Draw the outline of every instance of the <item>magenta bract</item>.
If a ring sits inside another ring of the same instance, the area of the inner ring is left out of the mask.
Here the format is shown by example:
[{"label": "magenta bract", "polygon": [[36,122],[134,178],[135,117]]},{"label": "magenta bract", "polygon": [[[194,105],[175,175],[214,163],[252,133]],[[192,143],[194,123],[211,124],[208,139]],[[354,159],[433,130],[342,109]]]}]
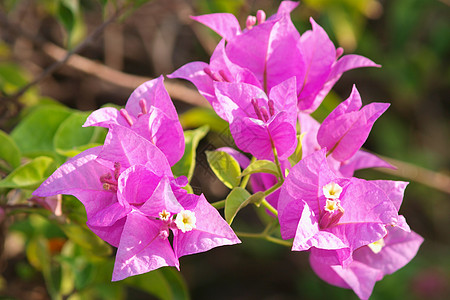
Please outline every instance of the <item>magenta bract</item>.
[{"label": "magenta bract", "polygon": [[[325,154],[327,149],[322,149],[303,159],[291,169],[282,187],[279,198],[278,207],[281,234],[284,239],[294,238],[292,249],[298,251],[308,250],[312,247],[330,250],[342,249],[338,253],[341,264],[345,265],[351,262],[351,252],[360,247],[379,240],[386,235],[385,225],[398,225],[399,221],[397,205],[400,199],[396,195],[393,200],[389,198],[390,191],[383,190],[380,186],[380,182],[371,182],[356,178],[340,178],[329,168]],[[400,184],[398,189],[403,190],[406,185]],[[392,192],[393,196],[400,193]]]},{"label": "magenta bract", "polygon": [[380,280],[386,275],[393,273],[408,263],[416,254],[424,238],[413,232],[407,232],[397,227],[387,226],[387,235],[383,238],[370,245],[361,247],[353,252],[353,260],[348,266],[344,267],[334,260],[335,256],[330,250],[311,249],[310,258],[310,264],[315,273],[326,282],[340,287],[353,289],[360,299],[369,299],[376,281]]},{"label": "magenta bract", "polygon": [[109,107],[102,108],[93,112],[87,119],[83,126],[99,126],[109,128],[113,125],[120,125],[131,129],[145,138],[157,146],[166,155],[170,165],[174,165],[182,156],[184,152],[184,137],[182,128],[176,111],[163,83],[163,77],[161,76],[156,79],[144,83],[140,86],[130,95],[125,108],[119,111],[115,108]]}]

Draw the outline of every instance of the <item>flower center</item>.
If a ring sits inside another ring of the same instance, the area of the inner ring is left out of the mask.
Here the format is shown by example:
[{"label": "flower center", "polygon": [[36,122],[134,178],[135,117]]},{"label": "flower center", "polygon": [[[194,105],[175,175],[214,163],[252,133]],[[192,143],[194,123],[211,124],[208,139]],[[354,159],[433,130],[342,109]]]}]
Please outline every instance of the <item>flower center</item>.
[{"label": "flower center", "polygon": [[118,181],[117,183],[117,181],[120,175],[120,170],[121,166],[119,162],[115,162],[114,165],[114,171],[113,176],[111,173],[107,173],[103,175],[100,176],[100,181],[103,185],[103,189],[108,191],[117,192]]},{"label": "flower center", "polygon": [[264,107],[263,106],[259,106],[257,99],[253,98],[252,100],[251,98],[251,103],[258,118],[260,120],[264,122],[267,122],[275,113],[274,103],[273,100],[268,99],[268,110]]},{"label": "flower center", "polygon": [[212,71],[211,68],[207,67],[206,66],[203,70],[213,81],[224,82],[231,82],[233,81],[231,77],[222,69],[217,72]]},{"label": "flower center", "polygon": [[385,245],[384,239],[383,238],[379,240],[374,242],[367,245],[375,254],[378,254],[382,249]]},{"label": "flower center", "polygon": [[338,183],[332,182],[324,186],[323,187],[323,192],[324,196],[328,199],[338,199],[343,189],[337,184]]},{"label": "flower center", "polygon": [[184,233],[193,229],[196,228],[196,220],[195,213],[189,210],[184,210],[177,214],[175,221],[175,224],[177,227],[179,229]]},{"label": "flower center", "polygon": [[341,195],[342,189],[338,184],[332,182],[322,187],[323,193],[327,199],[320,217],[319,223],[319,227],[322,229],[328,228],[337,224],[342,216],[344,215],[344,208],[340,204],[339,196]]},{"label": "flower center", "polygon": [[246,27],[248,30],[252,29],[255,24],[256,26],[256,23],[261,24],[266,21],[266,15],[264,11],[262,10],[258,10],[256,16],[257,17],[250,15],[248,16],[246,22]]},{"label": "flower center", "polygon": [[162,210],[159,214],[160,219],[164,221],[169,221],[169,219],[171,216],[171,214],[164,209],[165,210]]}]

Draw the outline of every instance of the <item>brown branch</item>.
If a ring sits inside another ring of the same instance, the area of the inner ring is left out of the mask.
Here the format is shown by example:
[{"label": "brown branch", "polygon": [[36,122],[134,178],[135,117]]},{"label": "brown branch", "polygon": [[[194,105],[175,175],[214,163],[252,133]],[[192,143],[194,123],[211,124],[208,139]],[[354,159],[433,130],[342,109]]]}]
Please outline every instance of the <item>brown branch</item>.
[{"label": "brown branch", "polygon": [[[31,82],[24,86],[18,91],[12,95],[7,98],[16,99],[23,95],[28,89],[37,84],[50,75],[62,66],[69,60],[71,56],[79,52],[96,39],[97,39],[107,26],[113,22],[119,17],[127,10],[128,6],[124,6],[116,11],[112,16],[94,30],[91,34],[86,37],[84,41],[71,50],[66,52],[64,56],[59,58],[57,61],[47,68],[38,76]],[[6,16],[3,14],[1,14],[1,23],[9,28],[16,27],[12,23],[8,21]],[[32,37],[32,41],[40,44],[45,43],[40,39]],[[28,33],[25,37],[29,37]],[[20,31],[21,35],[24,32]],[[17,29],[14,31],[18,31]]]},{"label": "brown branch", "polygon": [[384,168],[376,168],[377,171],[396,176],[420,183],[443,192],[450,194],[450,176],[442,173],[432,171],[409,163],[377,155],[378,156],[389,163],[399,168],[396,170]]},{"label": "brown branch", "polygon": [[[72,68],[98,78],[109,83],[132,90],[144,82],[152,79],[152,78],[124,73],[120,71],[111,68],[103,64],[86,58],[76,54],[74,54],[67,60],[66,65]],[[165,80],[165,86],[171,97],[175,98],[187,103],[197,106],[209,107],[209,103],[195,90],[187,87],[173,80]],[[45,53],[54,59],[58,60],[66,55],[66,50],[63,49],[51,43],[45,43],[42,48]]]}]

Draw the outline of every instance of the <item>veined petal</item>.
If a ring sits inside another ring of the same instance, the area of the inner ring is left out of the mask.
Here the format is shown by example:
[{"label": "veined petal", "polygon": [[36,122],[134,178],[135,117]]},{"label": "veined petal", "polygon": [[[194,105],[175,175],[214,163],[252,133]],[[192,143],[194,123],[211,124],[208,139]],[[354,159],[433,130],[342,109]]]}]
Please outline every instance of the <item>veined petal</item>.
[{"label": "veined petal", "polygon": [[393,169],[397,169],[387,162],[373,154],[362,150],[358,150],[350,159],[342,163],[338,171],[345,177],[353,177],[354,171],[362,169],[380,167],[388,168]]},{"label": "veined petal", "polygon": [[141,108],[140,103],[141,99],[145,99],[147,107],[153,106],[158,108],[163,111],[172,119],[178,120],[178,115],[171,99],[167,91],[164,86],[164,78],[161,74],[161,76],[155,79],[146,82],[142,84],[134,90],[127,101],[125,108],[130,114],[136,117],[141,113]]},{"label": "veined petal", "polygon": [[[139,206],[143,204],[152,196],[161,179],[161,177],[155,174],[149,169],[143,165],[133,165],[121,173],[118,182],[118,190],[117,194],[119,202],[124,206],[132,205]],[[154,216],[160,211],[160,209]]]},{"label": "veined petal", "polygon": [[169,177],[162,177],[157,186],[154,190],[151,196],[143,205],[139,210],[144,214],[150,216],[158,216],[158,213],[162,211],[162,210],[166,210],[171,213],[175,214],[183,210],[182,205],[178,201],[173,192],[171,186]]},{"label": "veined petal", "polygon": [[137,164],[145,165],[156,174],[171,176],[172,173],[167,159],[162,151],[149,141],[143,137],[131,130],[122,126],[112,125],[105,140],[105,143],[98,157],[100,162],[112,168],[112,164],[116,162],[120,163],[121,167],[124,169]]},{"label": "veined petal", "polygon": [[337,61],[334,65],[326,82],[320,91],[315,97],[309,109],[305,110],[305,113],[310,113],[314,112],[321,103],[326,96],[334,85],[337,82],[344,72],[355,68],[364,67],[382,67],[369,59],[362,56],[356,55],[345,55]]},{"label": "veined petal", "polygon": [[348,247],[343,241],[333,234],[326,231],[319,230],[319,226],[317,218],[314,214],[314,212],[310,210],[308,204],[304,201],[304,206],[297,228],[294,239],[293,244],[292,250],[299,251],[304,251],[310,249],[311,247],[315,247],[323,249],[339,249]]},{"label": "veined petal", "polygon": [[191,20],[192,19],[205,25],[213,30],[218,34],[226,40],[230,40],[235,36],[241,33],[240,25],[238,21],[234,15],[227,13],[214,13],[212,14],[203,15],[197,16],[191,16]]},{"label": "veined petal", "polygon": [[33,195],[43,197],[61,194],[73,195],[84,204],[88,217],[89,218],[97,212],[117,201],[116,193],[104,190],[103,185],[100,181],[101,176],[112,171],[112,168],[109,168],[97,162],[97,157],[103,147],[94,147],[82,152],[65,163],[60,167],[46,180],[42,183],[40,187],[33,192]]},{"label": "veined petal", "polygon": [[136,213],[130,213],[127,217],[117,252],[112,279],[112,281],[116,281],[121,280],[127,277],[148,272],[164,266],[174,266],[179,269],[179,264],[178,260],[175,256],[168,239],[164,239],[159,236],[160,232],[159,223],[155,221],[150,220],[146,217]]},{"label": "veined petal", "polygon": [[88,117],[82,127],[96,126],[108,128],[110,124],[115,124],[130,127],[126,120],[122,117],[117,109],[112,107],[105,107],[97,110],[91,113]]},{"label": "veined petal", "polygon": [[303,34],[300,39],[302,52],[306,63],[306,73],[304,81],[299,84],[298,106],[300,110],[305,110],[311,107],[316,96],[326,82],[336,58],[336,49],[326,33],[311,17],[310,20],[312,27],[312,31],[308,31]]},{"label": "veined petal", "polygon": [[202,195],[199,195],[196,207],[192,210],[196,218],[196,227],[190,231],[183,233],[179,230],[174,237],[174,249],[177,258],[182,256],[206,251],[219,246],[236,244],[240,242],[235,233],[227,223],[220,215],[217,210],[212,207]]},{"label": "veined petal", "polygon": [[125,223],[126,219],[126,217],[119,219],[116,222],[109,226],[94,226],[89,224],[89,221],[87,224],[90,230],[103,240],[115,247],[119,247],[120,240]]},{"label": "veined petal", "polygon": [[423,241],[423,238],[415,232],[407,232],[397,227],[388,227],[388,233],[384,238],[385,245],[377,255],[368,247],[363,247],[354,252],[354,259],[374,268],[381,270],[384,275],[391,274],[406,265],[416,254]]},{"label": "veined petal", "polygon": [[135,124],[132,128],[133,130],[144,137],[158,147],[165,155],[170,165],[173,166],[183,155],[185,146],[183,130],[178,119],[171,119],[162,111],[159,108],[151,107],[148,113],[140,116]]}]

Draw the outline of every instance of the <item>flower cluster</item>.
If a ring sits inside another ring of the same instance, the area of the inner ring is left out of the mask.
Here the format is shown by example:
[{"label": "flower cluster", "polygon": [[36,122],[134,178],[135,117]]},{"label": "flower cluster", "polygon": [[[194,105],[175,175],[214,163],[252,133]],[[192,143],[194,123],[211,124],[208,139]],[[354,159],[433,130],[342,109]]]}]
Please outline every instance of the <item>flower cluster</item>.
[{"label": "flower cluster", "polygon": [[[246,26],[242,31],[234,15],[223,13],[192,17],[217,32],[223,39],[216,48],[209,63],[199,62],[189,63],[172,73],[169,77],[188,79],[209,102],[220,117],[228,122],[237,147],[261,160],[270,160],[278,166],[279,174],[254,174],[251,179],[254,192],[268,190],[278,184],[281,188],[267,195],[268,203],[277,209],[282,239],[293,239],[292,251],[309,251],[312,269],[323,279],[331,284],[353,289],[360,298],[365,299],[369,297],[376,281],[400,268],[413,258],[423,239],[410,230],[403,216],[397,215],[407,183],[387,180],[369,181],[353,177],[355,170],[374,167],[393,167],[381,159],[361,149],[369,134],[374,123],[390,105],[386,103],[373,103],[363,106],[358,90],[354,87],[348,99],[336,107],[321,124],[310,116],[344,72],[353,68],[379,66],[367,58],[356,55],[343,55],[343,50],[335,47],[323,29],[311,18],[312,29],[300,34],[291,22],[290,13],[299,3],[290,1],[282,1],[276,14],[268,18],[262,10],[247,18]],[[228,150],[245,169],[249,162]],[[302,154],[298,162],[291,158],[301,145]]]},{"label": "flower cluster", "polygon": [[173,266],[179,269],[179,257],[205,251],[218,246],[240,243],[234,232],[217,211],[208,203],[203,195],[188,194],[183,188],[188,182],[185,176],[174,178],[170,167],[180,159],[184,151],[184,136],[174,107],[164,87],[162,77],[143,84],[135,90],[128,100],[126,108],[119,111],[113,108],[103,108],[93,112],[88,118],[84,126],[103,126],[109,129],[104,145],[86,150],[65,163],[52,174],[33,194],[42,197],[59,194],[66,194],[75,196],[84,204],[87,215],[87,226],[103,240],[118,248],[112,278],[113,282],[130,276],[140,274],[165,266]]},{"label": "flower cluster", "polygon": [[[248,172],[253,193],[264,196],[258,198],[278,221],[282,240],[292,240],[292,251],[309,251],[311,268],[324,280],[334,285],[353,289],[362,300],[369,297],[376,281],[402,267],[414,257],[423,239],[411,230],[399,212],[407,182],[380,180],[369,181],[354,177],[354,170],[376,167],[393,167],[386,162],[362,149],[374,123],[390,106],[386,103],[373,103],[363,106],[358,90],[354,86],[349,97],[335,108],[320,125],[311,115],[344,72],[354,68],[379,66],[367,58],[356,55],[343,55],[343,50],[335,47],[323,29],[311,18],[312,29],[300,34],[291,21],[290,14],[298,2],[282,1],[276,15],[267,18],[263,10],[248,18],[244,30],[233,15],[222,13],[193,17],[197,21],[211,28],[222,37],[209,62],[190,62],[168,76],[190,80],[210,103],[217,115],[229,123],[231,133],[238,148],[273,168]],[[105,241],[118,248],[112,280],[118,280],[165,266],[179,267],[179,257],[208,250],[216,246],[234,244],[241,242],[228,224],[203,196],[191,195],[182,188],[188,184],[186,176],[174,177],[170,168],[184,155],[183,132],[174,107],[160,77],[138,87],[129,98],[125,109],[103,108],[91,113],[84,126],[100,126],[108,128],[109,132],[104,145],[87,150],[65,163],[34,192],[35,196],[46,197],[58,194],[70,194],[78,198],[86,208],[89,228]],[[250,159],[235,149],[221,148],[223,152],[232,157],[245,169],[249,166]]]}]

